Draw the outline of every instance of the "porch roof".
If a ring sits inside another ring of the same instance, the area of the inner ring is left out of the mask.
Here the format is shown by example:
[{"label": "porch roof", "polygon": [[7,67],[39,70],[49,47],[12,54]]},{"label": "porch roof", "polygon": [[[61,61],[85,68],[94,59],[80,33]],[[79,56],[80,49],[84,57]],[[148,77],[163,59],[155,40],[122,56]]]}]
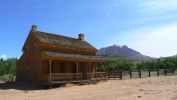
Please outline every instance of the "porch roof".
[{"label": "porch roof", "polygon": [[97,56],[87,55],[77,54],[67,53],[55,51],[41,51],[44,53],[48,56],[51,57],[57,58],[72,59],[81,60],[85,60],[100,61],[106,61],[104,59]]}]

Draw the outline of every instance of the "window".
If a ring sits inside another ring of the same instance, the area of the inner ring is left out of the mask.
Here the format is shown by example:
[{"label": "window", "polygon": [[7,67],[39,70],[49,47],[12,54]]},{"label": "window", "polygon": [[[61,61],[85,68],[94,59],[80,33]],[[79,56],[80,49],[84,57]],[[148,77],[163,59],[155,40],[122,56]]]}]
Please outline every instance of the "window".
[{"label": "window", "polygon": [[26,70],[26,71],[27,76],[29,72],[28,67],[27,65]]},{"label": "window", "polygon": [[37,75],[37,65],[35,65],[34,68],[34,75]]},{"label": "window", "polygon": [[29,52],[29,46],[27,46],[27,55]]},{"label": "window", "polygon": [[37,43],[35,41],[34,46],[34,51],[36,51],[37,50],[36,45]]},{"label": "window", "polygon": [[20,72],[21,76],[23,74],[23,70],[21,66]]},{"label": "window", "polygon": [[[54,72],[53,67],[54,67],[54,63],[52,63],[51,66],[51,73],[53,73]],[[48,72],[49,74],[50,66],[50,65],[48,65]]]},{"label": "window", "polygon": [[65,68],[65,64],[61,64],[60,67],[60,71],[61,73],[65,73],[66,72]]}]

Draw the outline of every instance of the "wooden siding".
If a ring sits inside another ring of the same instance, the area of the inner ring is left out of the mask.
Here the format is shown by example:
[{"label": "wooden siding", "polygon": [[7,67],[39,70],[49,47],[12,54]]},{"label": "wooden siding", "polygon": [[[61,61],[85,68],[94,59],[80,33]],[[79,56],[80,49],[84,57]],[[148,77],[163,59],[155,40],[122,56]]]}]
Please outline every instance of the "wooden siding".
[{"label": "wooden siding", "polygon": [[[17,81],[29,82],[34,83],[39,83],[40,81],[40,76],[41,72],[40,67],[41,63],[40,58],[41,57],[40,54],[41,51],[40,48],[37,48],[35,52],[34,47],[35,41],[37,44],[37,41],[33,35],[31,35],[26,45],[29,46],[29,50],[28,54],[26,50],[25,49],[17,64]],[[36,72],[37,74],[34,73],[34,68],[36,64],[36,69],[37,67]],[[27,75],[26,70],[28,65],[28,73]],[[22,67],[22,71],[21,69]]]}]

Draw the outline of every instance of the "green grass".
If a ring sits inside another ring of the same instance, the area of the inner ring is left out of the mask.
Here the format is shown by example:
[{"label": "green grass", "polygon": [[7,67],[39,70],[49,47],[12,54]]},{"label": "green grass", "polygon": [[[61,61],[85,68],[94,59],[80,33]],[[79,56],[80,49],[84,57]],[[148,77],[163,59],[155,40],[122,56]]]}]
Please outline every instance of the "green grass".
[{"label": "green grass", "polygon": [[[0,76],[0,82],[14,82],[16,77],[17,76],[13,76],[11,74],[6,74],[2,76]],[[13,78],[13,79],[12,81],[12,76]]]}]

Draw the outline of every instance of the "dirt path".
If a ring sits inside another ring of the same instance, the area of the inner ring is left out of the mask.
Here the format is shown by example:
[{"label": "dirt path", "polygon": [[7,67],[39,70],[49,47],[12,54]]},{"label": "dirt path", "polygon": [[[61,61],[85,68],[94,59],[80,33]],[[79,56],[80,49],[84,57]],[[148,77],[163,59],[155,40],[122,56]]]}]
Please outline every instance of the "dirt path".
[{"label": "dirt path", "polygon": [[[7,89],[7,88],[4,90],[1,85],[0,94],[0,100],[51,100],[177,100],[177,76],[168,76],[164,77],[160,76],[161,77],[156,77],[137,79],[114,80],[108,80],[108,82],[98,83],[100,84],[94,85],[77,86],[67,87],[61,87],[48,90],[42,90],[41,88],[37,88],[37,89],[33,88],[29,90],[14,88],[16,89]],[[21,85],[17,85],[15,86],[19,86]]]}]

